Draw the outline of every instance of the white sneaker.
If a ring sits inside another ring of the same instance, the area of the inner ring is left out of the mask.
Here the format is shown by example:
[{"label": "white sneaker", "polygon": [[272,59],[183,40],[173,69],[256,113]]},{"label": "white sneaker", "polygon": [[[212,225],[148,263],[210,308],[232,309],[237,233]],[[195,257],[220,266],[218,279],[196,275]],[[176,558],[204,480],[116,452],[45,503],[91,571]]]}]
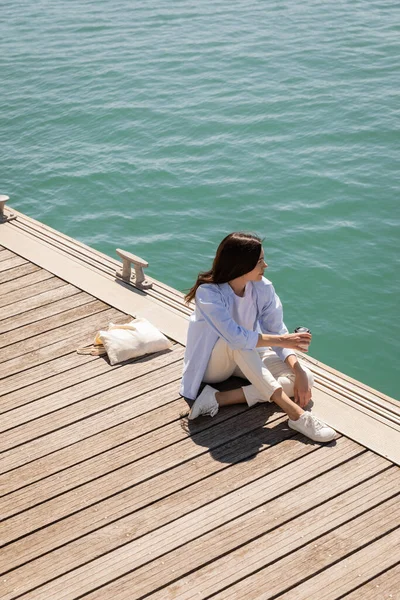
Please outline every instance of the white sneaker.
[{"label": "white sneaker", "polygon": [[202,392],[197,398],[194,403],[188,417],[190,421],[194,419],[201,415],[209,415],[213,417],[218,413],[219,407],[215,395],[218,390],[208,385],[206,385]]},{"label": "white sneaker", "polygon": [[288,422],[289,427],[303,434],[314,441],[321,442],[328,442],[333,440],[336,435],[336,431],[308,412],[304,412],[297,420],[293,420],[289,419]]}]

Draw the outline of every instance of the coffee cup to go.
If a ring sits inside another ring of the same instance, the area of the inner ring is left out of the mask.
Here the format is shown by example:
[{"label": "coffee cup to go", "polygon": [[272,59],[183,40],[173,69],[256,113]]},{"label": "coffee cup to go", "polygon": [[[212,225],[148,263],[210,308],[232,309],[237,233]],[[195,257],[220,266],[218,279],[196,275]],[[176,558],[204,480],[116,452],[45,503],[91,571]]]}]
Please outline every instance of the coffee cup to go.
[{"label": "coffee cup to go", "polygon": [[[310,329],[307,329],[309,328],[303,326],[299,326],[294,329],[294,333],[311,333]],[[308,349],[310,342],[306,342],[306,345],[305,350]]]}]

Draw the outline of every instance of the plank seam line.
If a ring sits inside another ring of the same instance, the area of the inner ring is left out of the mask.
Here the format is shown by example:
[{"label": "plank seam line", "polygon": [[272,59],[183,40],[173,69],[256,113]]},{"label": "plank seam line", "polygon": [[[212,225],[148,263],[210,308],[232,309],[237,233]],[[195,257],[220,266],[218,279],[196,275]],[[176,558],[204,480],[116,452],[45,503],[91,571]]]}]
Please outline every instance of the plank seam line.
[{"label": "plank seam line", "polygon": [[[339,563],[340,562],[347,559],[367,547],[383,538],[399,528],[398,525],[389,529],[372,540],[363,544],[357,548],[338,558],[328,565],[319,569],[312,574],[298,581],[294,584],[286,588],[282,591],[268,598],[268,600],[275,600],[294,588],[300,585]],[[381,504],[389,501],[399,494],[394,494],[394,495],[367,510],[361,513],[356,517],[362,516],[370,510],[372,510]],[[346,524],[352,520],[351,518],[349,521],[344,522],[341,526]],[[327,534],[331,533],[335,529],[331,529]],[[316,538],[309,543],[311,543],[319,538]],[[210,595],[207,599],[212,597]]]},{"label": "plank seam line", "polygon": [[[68,326],[72,327],[73,325],[78,323],[86,318],[94,316],[96,314],[100,314],[105,311],[113,307],[106,305],[97,311],[93,313],[88,315],[84,315],[66,324],[66,323],[61,324],[39,335],[45,335],[50,333],[56,332],[62,327]],[[25,340],[30,339],[38,337],[34,335],[18,342],[14,342],[3,347],[4,348],[12,348],[13,345],[22,341],[27,341]],[[59,342],[60,340],[33,349],[32,352],[38,350],[42,348],[47,347]],[[2,365],[6,363],[10,360],[24,356],[24,353],[18,355],[4,361],[0,361]],[[76,334],[70,334],[63,338],[63,342],[75,336]],[[100,302],[97,300],[93,300],[80,306],[88,306],[86,305],[96,302]]]},{"label": "plank seam line", "polygon": [[[295,516],[284,521],[266,530],[262,533],[251,538],[214,558],[196,566],[178,577],[159,587],[154,589],[150,592],[138,597],[137,600],[143,600],[154,593],[163,589],[175,583],[181,579],[207,566],[224,557],[269,534],[275,530],[309,513],[310,509],[306,509]],[[206,600],[220,593],[253,575],[261,571],[267,567],[283,559],[293,553],[314,542],[318,539],[337,529],[334,527],[300,545],[294,550],[290,550],[277,558],[272,560],[268,563],[241,577],[234,582],[221,588],[203,599]],[[312,510],[330,502],[344,493],[356,488],[367,481],[372,480],[393,467],[389,466],[369,477],[349,487],[343,492],[339,492],[313,506]],[[367,512],[373,509],[396,496],[396,493],[382,501],[378,502],[363,512]],[[344,525],[352,520],[352,518],[340,524],[340,526]],[[271,498],[265,503],[266,505],[276,498]],[[284,496],[285,494],[294,491],[292,489],[280,495]],[[357,518],[363,514],[364,513],[358,513]],[[158,557],[152,560],[157,560],[162,557]],[[297,583],[291,587],[295,587],[299,584]],[[212,531],[214,531],[222,526],[219,526]],[[305,482],[302,485],[309,483]],[[272,597],[267,599],[272,600]]]},{"label": "plank seam line", "polygon": [[[161,475],[169,472],[174,470],[177,466],[181,466],[208,453],[210,449],[209,448],[193,456],[192,456],[182,461],[177,465],[173,465],[172,467],[168,467],[162,470],[155,474],[145,478],[131,485],[106,496],[102,497],[101,499],[86,505],[85,507],[75,510],[67,515],[58,518],[50,522],[9,541],[1,545],[0,544],[0,549],[9,545],[21,539],[31,535],[36,532],[44,529],[49,526],[59,522],[87,509],[88,507],[95,506],[110,498],[115,497],[144,483],[151,480],[156,478]],[[143,508],[151,505],[172,494],[167,494],[166,496],[162,496],[144,505],[138,509],[132,511],[132,513],[137,512]],[[301,459],[303,457],[299,457],[292,460],[287,463],[281,467],[279,467],[270,472],[278,470]],[[57,496],[61,496],[65,493],[72,491],[84,486],[87,483],[85,482],[67,491],[57,495]],[[297,433],[293,433],[288,435],[288,440],[293,438],[297,439],[301,435]],[[347,459],[343,463],[347,462],[356,456],[368,451],[364,450],[358,454]],[[6,522],[7,520],[15,518],[16,515],[13,515],[8,518],[0,520],[0,522]],[[36,505],[37,506],[44,504],[49,500],[46,499]],[[265,451],[274,446],[280,443],[279,441],[265,449]],[[241,435],[233,439],[239,439],[251,432],[247,432],[246,434]],[[30,507],[16,514],[21,514],[31,509]],[[103,474],[91,480],[94,481],[103,477]],[[201,478],[197,481],[202,481],[202,480],[212,476],[213,475],[208,475],[208,476]],[[187,485],[179,489],[185,489],[189,487],[194,484]],[[212,448],[214,449],[224,445],[226,443],[223,443]],[[172,446],[183,441],[181,440],[168,446]],[[263,477],[262,476],[255,478],[254,482]],[[111,473],[115,471],[119,470],[124,467],[121,467],[110,472]],[[312,452],[317,451],[320,447],[316,447]],[[152,454],[164,451],[162,449]],[[84,536],[79,536],[73,539],[78,539]],[[109,521],[106,525],[114,521]],[[101,529],[102,527],[96,528]]]},{"label": "plank seam line", "polygon": [[310,369],[317,376],[327,381],[331,384],[342,388],[347,392],[353,393],[360,397],[378,402],[382,400],[386,406],[387,403],[395,407],[397,403],[396,400],[375,389],[368,386],[338,371],[336,373],[332,373],[331,368],[327,365],[312,358],[299,352],[299,356],[306,361],[310,361],[308,365]]},{"label": "plank seam line", "polygon": [[[8,520],[33,508],[41,505],[47,502],[79,488],[87,484],[102,478],[107,475],[109,475],[140,461],[159,452],[163,452],[165,449],[181,443],[186,439],[181,439],[168,444],[157,450],[150,452],[147,454],[124,464],[107,472],[103,472],[99,475],[91,479],[88,479],[81,483],[47,498],[20,511],[4,519],[0,519],[0,523]],[[84,460],[69,466],[44,478],[37,480],[18,489],[23,489],[42,481],[61,472],[72,468],[77,464],[89,461],[97,455],[91,456]],[[176,465],[165,469],[156,474],[142,480],[123,490],[132,488],[156,477],[163,473],[175,468],[176,468]],[[134,439],[138,439],[150,434],[154,431],[161,429],[174,422],[179,421],[181,417],[178,418],[161,426]],[[248,432],[232,439],[235,440],[242,438],[249,433]],[[213,450],[222,446],[225,445],[225,441],[224,443],[212,447]],[[130,442],[128,441],[117,445],[116,447],[120,447]],[[196,456],[201,456],[206,453],[211,449],[208,449]],[[115,448],[112,448],[98,454],[99,455],[104,454]],[[5,497],[17,491],[17,489],[2,496]],[[180,464],[184,464],[193,458],[183,460]],[[291,434],[290,438],[299,436],[301,434]],[[210,428],[206,427],[198,433],[202,433]],[[36,461],[30,461],[28,464]],[[111,494],[111,497],[117,494]],[[273,422],[279,419],[276,419],[271,422]],[[234,418],[236,415],[230,418]]]},{"label": "plank seam line", "polygon": [[375,574],[370,578],[365,581],[364,581],[359,585],[346,592],[340,596],[334,599],[336,600],[343,600],[355,591],[363,587],[375,579],[383,575],[389,571],[400,565],[400,559],[399,561],[376,574]]},{"label": "plank seam line", "polygon": [[[78,309],[82,307],[100,301],[97,299],[89,296],[86,301],[74,308],[67,308],[48,316],[40,318],[28,324],[22,325],[11,330],[12,332],[17,331],[25,327],[28,327],[36,323],[40,323],[41,321],[62,315],[67,312],[73,310]],[[19,340],[15,342],[12,342],[1,347],[1,349],[7,348],[11,348],[15,344],[19,343],[24,342],[33,338],[37,337],[38,334],[36,333],[23,338],[23,340]],[[58,326],[42,332],[39,335],[48,333],[57,330],[58,328],[66,325],[65,323]],[[86,293],[79,290],[78,291],[66,299],[68,299],[79,294],[84,294]],[[61,301],[54,301],[45,306],[49,306],[52,304],[56,304]],[[69,325],[77,321],[73,321],[66,324]],[[7,335],[8,331],[6,333],[1,335]],[[38,309],[32,309],[34,311]],[[0,323],[1,326],[1,320]]]},{"label": "plank seam line", "polygon": [[[113,308],[109,306],[106,306],[95,313],[90,315],[86,315],[79,319],[73,322],[69,323],[71,326],[79,321],[89,318],[93,317],[94,315],[98,315]],[[53,345],[57,344],[61,341],[56,339],[56,341],[46,344],[35,349],[29,352],[36,352],[45,348],[49,348]],[[43,365],[54,360],[71,353],[71,349],[68,349],[65,354],[61,354],[54,358],[50,358],[40,363],[40,365]],[[22,373],[36,367],[37,365],[29,366],[16,372],[12,374]],[[20,358],[23,354],[1,362],[1,364],[5,366],[16,358]],[[63,341],[68,341],[66,340],[70,339],[78,334],[73,334],[64,338]],[[0,376],[0,380],[7,379],[8,375]],[[52,330],[53,332],[56,328]]]},{"label": "plank seam line", "polygon": [[[32,424],[41,419],[57,413],[62,410],[68,409],[85,401],[96,397],[99,393],[103,393],[112,390],[119,390],[117,389],[128,382],[126,381],[119,384],[83,398],[67,405],[38,416],[2,431],[1,433],[6,433],[27,425]],[[5,451],[10,451],[32,441],[34,441],[44,437],[49,434],[63,429],[71,425],[85,420],[95,415],[98,415],[112,407],[116,408],[137,397],[144,394],[138,394],[126,400],[99,410],[63,425],[19,443],[13,446],[8,447]],[[136,381],[143,377],[149,376],[149,374],[143,374],[128,381]],[[149,390],[153,391],[165,385],[165,383]],[[168,364],[169,367],[179,362],[180,359]],[[151,374],[156,373],[155,369]]]},{"label": "plank seam line", "polygon": [[[138,394],[124,401],[112,406],[107,407],[99,411],[98,411],[71,423],[69,423],[59,428],[46,433],[41,436],[24,442],[13,448],[8,450],[11,450],[35,440],[45,436],[50,435],[56,431],[63,429],[87,419],[100,414],[112,408],[117,407],[136,398],[144,394]],[[104,432],[117,426],[121,423],[97,432],[80,439],[72,443],[57,449],[32,460],[26,462],[22,464],[2,472],[2,474],[5,474],[15,470],[23,466],[30,464],[35,461],[58,452],[59,450],[63,450],[71,447],[81,442]],[[195,435],[216,426],[222,422],[235,418],[237,414],[241,415],[251,409],[248,407],[247,409],[236,414],[230,416],[222,420],[217,423],[211,423],[202,429],[201,429],[194,434]],[[132,418],[137,418],[143,415],[160,409],[160,407],[156,407],[140,414]],[[154,388],[145,393],[145,394],[150,393],[167,385],[164,383]],[[170,382],[168,382],[167,386],[179,380],[175,379]],[[181,414],[179,416],[179,420],[186,416]],[[175,400],[165,403],[163,406],[175,401]],[[189,438],[193,436],[188,435]],[[161,427],[165,426],[165,423],[163,426],[159,426]]]},{"label": "plank seam line", "polygon": [[[170,581],[166,584],[154,589],[147,593],[137,598],[137,600],[141,600],[158,591],[174,583],[180,579],[198,570],[235,551],[252,542],[265,536],[265,535],[303,515],[308,513],[310,509],[306,509],[301,513],[269,529],[261,534],[255,536],[227,551],[220,554],[218,558],[214,558],[193,568],[176,578]],[[88,592],[86,592],[82,595],[76,597],[76,600],[83,598],[90,593],[94,592],[98,589],[116,581],[151,563],[161,559],[169,554],[186,546],[196,540],[200,539],[209,533],[208,531],[204,534],[197,535],[187,542],[178,545],[171,550],[163,553],[151,560],[140,564],[139,566],[129,570],[122,575],[120,575],[110,580],[105,584],[97,586]],[[266,502],[262,503],[256,507],[254,507],[250,510],[246,511],[237,517],[226,521],[212,530],[214,532],[227,524],[231,523],[252,512],[261,506],[266,505],[278,497],[285,494],[279,494],[278,496],[271,498]],[[335,494],[330,498],[321,502],[313,507],[316,508],[332,500],[341,495],[341,493]],[[285,493],[291,492],[309,482],[304,482],[299,486],[295,486],[286,492]],[[352,489],[363,482],[360,482],[348,489]],[[299,549],[308,544],[303,544],[297,549]],[[106,551],[102,556],[111,553]],[[377,473],[369,479],[371,479],[379,474]],[[224,588],[216,593],[218,593],[227,588]],[[127,544],[131,542],[125,542],[123,546]],[[386,470],[392,467],[388,467],[383,470]],[[319,538],[315,537],[312,541]],[[93,561],[88,561],[89,562],[84,564],[87,564]],[[285,555],[279,558],[284,558]],[[291,551],[286,554],[289,555]],[[270,563],[273,564],[274,560]],[[241,578],[245,579],[246,577]]]},{"label": "plank seam line", "polygon": [[[35,403],[55,394],[72,388],[75,386],[81,385],[102,376],[109,375],[110,372],[105,371],[93,375],[89,375],[87,379],[73,383],[62,388],[62,390],[52,391],[41,396],[33,400],[29,400],[17,406],[1,412],[0,414],[5,415],[11,412]],[[130,364],[140,364],[141,359],[144,363],[143,359],[151,356],[152,358],[164,355],[167,355],[166,351],[161,351],[156,353],[136,358],[119,365],[115,365],[112,369],[114,372]],[[38,419],[49,414],[51,414],[66,407],[64,406],[53,411],[47,412],[39,416],[32,419],[29,419],[2,431],[3,432],[11,430]],[[59,376],[70,371],[95,361],[88,360],[81,365],[76,365],[65,371],[60,372],[40,380],[40,382],[49,380],[53,377]],[[98,393],[102,393],[111,389],[116,389],[122,385],[126,384],[128,382],[124,382],[111,387],[107,388],[90,396],[87,396],[76,402],[66,405],[67,407],[87,399],[92,397]],[[19,391],[34,384],[29,384],[14,391]],[[103,357],[91,357],[94,359],[100,358],[109,363],[107,358]],[[163,366],[169,366],[175,363],[182,359],[178,359],[173,362]],[[145,375],[141,375],[132,378],[132,381],[138,379]],[[159,367],[150,372],[155,373],[163,367]],[[67,354],[74,354],[74,352],[70,352]],[[8,394],[4,394],[6,397]]]}]

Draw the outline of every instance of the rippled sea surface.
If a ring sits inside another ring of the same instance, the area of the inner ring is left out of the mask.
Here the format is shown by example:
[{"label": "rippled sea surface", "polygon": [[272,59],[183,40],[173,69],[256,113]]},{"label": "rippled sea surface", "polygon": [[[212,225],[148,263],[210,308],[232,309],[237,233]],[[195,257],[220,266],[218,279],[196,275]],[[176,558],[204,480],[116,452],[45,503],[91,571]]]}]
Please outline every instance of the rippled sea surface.
[{"label": "rippled sea surface", "polygon": [[286,326],[309,325],[314,335],[310,355],[392,396],[399,399],[399,295],[400,19],[399,4],[388,0],[304,1],[226,0],[152,0],[12,1],[2,0],[0,27],[0,192],[11,196],[11,206],[114,257],[116,247],[124,248],[150,261],[149,274],[181,290],[191,286],[198,271],[208,268],[218,243],[231,230],[250,230],[263,236],[270,277],[284,303]]}]

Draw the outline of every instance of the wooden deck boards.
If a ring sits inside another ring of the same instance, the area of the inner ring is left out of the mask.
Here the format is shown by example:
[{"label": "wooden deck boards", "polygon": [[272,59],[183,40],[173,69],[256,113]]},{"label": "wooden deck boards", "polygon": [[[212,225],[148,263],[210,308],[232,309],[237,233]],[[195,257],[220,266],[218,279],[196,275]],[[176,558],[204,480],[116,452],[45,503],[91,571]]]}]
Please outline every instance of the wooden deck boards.
[{"label": "wooden deck boards", "polygon": [[177,343],[170,350],[113,367],[102,357],[75,354],[77,347],[91,342],[96,331],[113,319],[124,323],[128,316],[23,259],[0,247],[0,354],[1,470],[0,475],[2,530],[0,597],[4,599],[133,599],[206,598],[311,600],[349,598],[387,598],[400,590],[400,574],[398,566],[400,469],[389,461],[342,435],[329,445],[314,444],[286,427],[286,418],[271,405],[236,406],[220,411],[215,418],[187,422],[187,403],[178,395],[184,349]]}]

